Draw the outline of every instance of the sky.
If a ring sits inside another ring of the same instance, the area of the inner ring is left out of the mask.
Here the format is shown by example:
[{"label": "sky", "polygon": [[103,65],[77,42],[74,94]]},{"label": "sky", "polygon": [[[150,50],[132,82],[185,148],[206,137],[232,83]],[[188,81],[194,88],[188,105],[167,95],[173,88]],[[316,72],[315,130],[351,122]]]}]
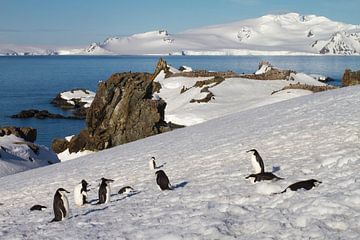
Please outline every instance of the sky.
[{"label": "sky", "polygon": [[189,29],[209,25],[225,23],[258,17],[268,14],[279,14],[291,12],[297,12],[304,15],[311,14],[325,16],[335,21],[356,24],[360,24],[360,15],[358,11],[360,7],[360,0],[184,0],[178,1],[170,0],[62,0],[0,0],[0,43],[23,45],[46,46],[85,46],[93,42],[101,42],[111,36],[122,36],[154,30],[165,29],[172,33],[177,33]]}]

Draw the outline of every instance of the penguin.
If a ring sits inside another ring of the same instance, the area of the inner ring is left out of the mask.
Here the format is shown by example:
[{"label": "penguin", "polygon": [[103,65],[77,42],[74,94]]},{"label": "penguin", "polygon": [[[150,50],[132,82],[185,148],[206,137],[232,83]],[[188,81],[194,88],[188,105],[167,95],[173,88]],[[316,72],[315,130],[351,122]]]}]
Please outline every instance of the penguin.
[{"label": "penguin", "polygon": [[251,162],[256,174],[265,172],[264,164],[262,159],[257,150],[256,149],[252,149],[245,152],[251,152],[253,153],[251,157]]},{"label": "penguin", "polygon": [[155,157],[152,157],[149,162],[149,168],[152,170],[156,169],[156,166]]},{"label": "penguin", "polygon": [[126,193],[127,194],[134,190],[133,188],[129,186],[124,186],[126,187],[122,187],[118,192],[118,194],[121,194]]},{"label": "penguin", "polygon": [[98,196],[99,194],[99,200],[97,204],[102,204],[110,202],[110,201],[111,192],[110,183],[113,182],[115,181],[111,179],[101,178],[101,183],[99,189]]},{"label": "penguin", "polygon": [[61,221],[65,218],[69,216],[69,205],[68,200],[65,194],[66,193],[71,193],[66,190],[62,188],[58,188],[54,196],[53,204],[53,208],[55,217],[54,218],[51,222],[57,221]]},{"label": "penguin", "polygon": [[33,206],[30,208],[30,211],[43,211],[41,210],[48,208],[46,206],[38,205],[37,204]]},{"label": "penguin", "polygon": [[87,197],[87,192],[90,191],[86,188],[89,186],[91,186],[84,180],[82,180],[79,184],[75,186],[74,191],[74,199],[75,203],[77,206],[81,206],[87,203],[88,203],[86,199]]},{"label": "penguin", "polygon": [[270,172],[262,172],[264,173],[252,174],[251,174],[244,179],[254,178],[253,179],[254,184],[255,182],[260,181],[272,180],[277,181],[277,180],[281,180],[284,179],[277,176]]},{"label": "penguin", "polygon": [[160,189],[161,190],[172,190],[172,187],[167,176],[163,170],[159,170],[155,173],[156,177],[156,182]]},{"label": "penguin", "polygon": [[314,187],[315,187],[319,186],[322,182],[315,179],[312,179],[308,180],[300,181],[290,185],[283,191],[280,193],[285,193],[289,188],[292,191],[296,191],[300,189],[310,190],[311,189]]}]

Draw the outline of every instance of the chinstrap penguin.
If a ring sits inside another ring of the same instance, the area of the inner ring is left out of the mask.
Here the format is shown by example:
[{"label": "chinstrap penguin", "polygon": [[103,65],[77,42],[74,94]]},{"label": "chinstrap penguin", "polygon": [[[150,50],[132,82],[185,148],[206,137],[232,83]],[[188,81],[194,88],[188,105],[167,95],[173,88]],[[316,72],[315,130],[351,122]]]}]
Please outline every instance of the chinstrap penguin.
[{"label": "chinstrap penguin", "polygon": [[290,185],[283,191],[280,193],[285,193],[289,188],[292,191],[296,191],[300,189],[310,190],[311,189],[314,187],[315,187],[319,186],[322,182],[315,179],[312,179],[308,180],[300,181]]},{"label": "chinstrap penguin", "polygon": [[58,188],[54,196],[53,205],[53,209],[55,217],[54,218],[51,222],[57,221],[61,221],[65,218],[69,216],[69,205],[68,200],[65,194],[66,193],[71,193],[66,190],[62,188]]},{"label": "chinstrap penguin", "polygon": [[124,193],[128,194],[134,190],[133,188],[129,186],[124,186],[126,187],[122,187],[118,192],[118,194],[123,194]]},{"label": "chinstrap penguin", "polygon": [[275,181],[284,179],[277,176],[270,172],[261,172],[263,173],[253,174],[251,174],[245,178],[248,179],[250,178],[254,180],[253,181],[254,183],[260,181],[274,180]]},{"label": "chinstrap penguin", "polygon": [[111,192],[110,183],[113,182],[115,181],[111,179],[101,178],[101,183],[99,188],[98,197],[99,195],[99,200],[97,204],[101,204],[110,202],[110,201]]},{"label": "chinstrap penguin", "polygon": [[42,210],[47,208],[48,207],[44,206],[36,204],[37,205],[32,206],[30,209],[30,211],[42,211]]},{"label": "chinstrap penguin", "polygon": [[253,167],[255,172],[255,174],[261,173],[265,172],[264,163],[260,155],[256,149],[252,149],[245,152],[249,153],[247,152],[252,152],[251,161]]},{"label": "chinstrap penguin", "polygon": [[88,203],[86,197],[87,199],[87,192],[89,191],[87,187],[90,186],[85,180],[82,180],[79,184],[75,186],[74,191],[74,199],[75,203],[77,206],[81,206],[87,203]]},{"label": "chinstrap penguin", "polygon": [[156,178],[156,182],[160,189],[163,190],[172,190],[172,187],[167,176],[163,170],[159,170],[155,172]]},{"label": "chinstrap penguin", "polygon": [[149,161],[149,168],[152,170],[156,169],[156,166],[155,157],[152,157]]}]

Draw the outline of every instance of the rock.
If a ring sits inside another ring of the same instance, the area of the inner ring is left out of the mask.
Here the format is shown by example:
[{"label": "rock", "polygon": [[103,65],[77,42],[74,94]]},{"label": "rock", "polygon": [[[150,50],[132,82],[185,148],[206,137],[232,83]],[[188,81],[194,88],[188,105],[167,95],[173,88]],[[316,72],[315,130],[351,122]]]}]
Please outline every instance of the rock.
[{"label": "rock", "polygon": [[170,69],[166,61],[161,58],[160,58],[157,64],[154,72],[153,77],[154,78],[163,70],[165,73],[166,77],[169,77],[167,76],[172,74],[171,73],[169,70]]},{"label": "rock", "polygon": [[24,140],[29,142],[33,142],[36,140],[37,134],[37,130],[33,128],[29,127],[21,127],[7,126],[9,127],[4,127],[0,128],[0,137],[6,135],[11,135],[11,134],[24,139]]},{"label": "rock", "polygon": [[153,81],[155,74],[159,73],[161,66],[165,67],[164,61],[160,60],[154,75],[147,73],[133,73],[129,72],[113,74],[107,81],[99,83],[96,95],[88,111],[86,118],[86,124],[87,128],[81,131],[80,134],[72,138],[69,143],[69,153],[76,152],[83,150],[89,150],[94,151],[108,148],[133,141],[153,135],[171,130],[170,126],[164,121],[166,102],[161,99],[157,100],[153,99],[153,94],[157,84]]},{"label": "rock", "polygon": [[259,69],[253,74],[246,74],[241,76],[241,77],[250,79],[263,80],[286,80],[290,78],[291,73],[296,73],[295,71],[289,70],[285,70],[279,69],[271,65],[269,62],[265,61],[261,61],[259,64]]},{"label": "rock", "polygon": [[59,93],[51,102],[54,105],[62,109],[73,109],[74,111],[73,115],[81,118],[85,118],[86,116],[87,110],[90,106],[95,96],[95,93],[91,91],[85,89],[79,88],[75,89],[72,89],[72,90]]},{"label": "rock", "polygon": [[360,70],[356,71],[351,71],[350,69],[346,69],[343,75],[342,80],[342,86],[348,86],[360,84]]},{"label": "rock", "polygon": [[48,118],[55,119],[84,119],[84,116],[64,116],[60,114],[55,114],[51,113],[46,110],[42,110],[30,109],[28,110],[24,110],[17,114],[11,116],[11,118],[31,118],[44,119]]},{"label": "rock", "polygon": [[52,150],[56,153],[57,153],[57,154],[62,152],[66,150],[69,146],[69,142],[65,139],[54,139],[51,145]]}]

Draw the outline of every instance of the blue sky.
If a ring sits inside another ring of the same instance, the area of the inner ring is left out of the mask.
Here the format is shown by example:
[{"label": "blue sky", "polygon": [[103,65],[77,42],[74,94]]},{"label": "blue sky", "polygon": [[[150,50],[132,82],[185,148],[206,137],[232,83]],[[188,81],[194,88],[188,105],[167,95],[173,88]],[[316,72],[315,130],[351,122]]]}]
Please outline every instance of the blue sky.
[{"label": "blue sky", "polygon": [[107,36],[123,35],[160,29],[166,29],[171,33],[176,33],[190,28],[223,23],[258,17],[269,13],[276,14],[290,12],[298,12],[302,14],[311,14],[322,15],[336,21],[356,24],[360,24],[360,0],[183,0],[179,1],[171,0],[0,0],[0,43],[7,43],[33,45],[66,46],[86,45],[95,41],[103,41]]}]

